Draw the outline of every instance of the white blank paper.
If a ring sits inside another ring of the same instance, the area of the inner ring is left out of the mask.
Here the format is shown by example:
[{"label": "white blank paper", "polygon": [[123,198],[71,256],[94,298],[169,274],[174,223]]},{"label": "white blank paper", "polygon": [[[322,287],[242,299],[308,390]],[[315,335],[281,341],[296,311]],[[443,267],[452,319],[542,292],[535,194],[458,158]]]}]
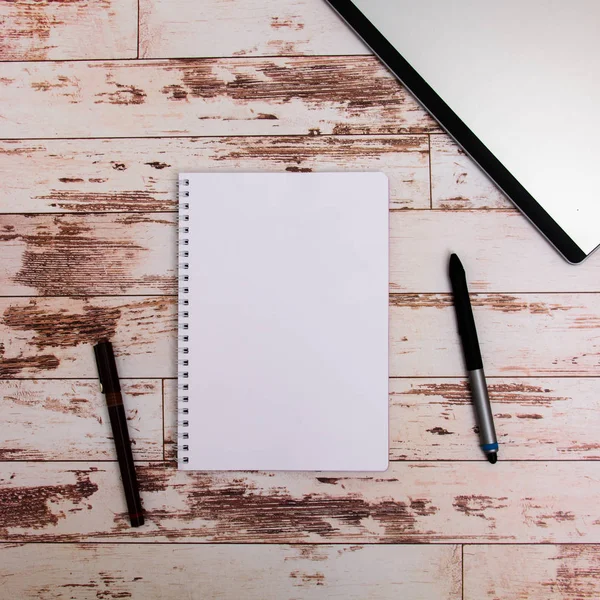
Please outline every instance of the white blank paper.
[{"label": "white blank paper", "polygon": [[179,201],[189,204],[187,259],[188,317],[179,321],[188,323],[188,367],[179,367],[188,373],[186,428],[180,419],[179,434],[187,433],[184,470],[271,470],[384,471],[388,464],[388,181],[381,173],[267,174],[180,174],[180,181],[189,180],[189,196]]}]

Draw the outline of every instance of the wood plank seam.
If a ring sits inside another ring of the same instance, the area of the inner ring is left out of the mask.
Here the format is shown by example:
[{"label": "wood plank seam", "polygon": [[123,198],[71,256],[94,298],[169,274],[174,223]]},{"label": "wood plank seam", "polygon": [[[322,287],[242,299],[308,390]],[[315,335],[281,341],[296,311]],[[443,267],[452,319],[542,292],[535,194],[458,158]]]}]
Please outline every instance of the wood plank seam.
[{"label": "wood plank seam", "polygon": [[163,436],[162,443],[163,461],[166,461],[166,451],[165,447],[166,443],[165,442],[166,438],[165,423],[166,419],[165,418],[165,381],[164,377],[161,381],[161,389],[162,409],[161,413],[162,421],[162,428]]},{"label": "wood plank seam", "polygon": [[[350,496],[354,493],[365,502],[368,511],[371,504],[376,519],[380,519],[371,531],[367,522],[364,531],[359,531],[358,526],[354,529],[357,519],[362,518],[360,510],[353,510],[353,507],[348,504],[344,513],[344,492],[339,490],[344,483],[341,479],[335,482],[331,479],[325,483],[318,482],[313,486],[308,485],[304,489],[301,476],[296,480],[275,475],[273,480],[265,479],[263,483],[254,481],[244,492],[251,497],[261,492],[268,496],[270,494],[271,505],[267,508],[278,511],[282,507],[276,503],[279,495],[290,494],[290,505],[287,507],[287,512],[295,510],[295,502],[302,502],[303,495],[322,496],[324,503],[331,502],[335,506],[338,501],[341,510],[334,511],[324,517],[339,520],[340,527],[343,529],[342,536],[358,537],[353,541],[360,541],[360,546],[377,549],[382,541],[388,541],[387,535],[402,535],[403,528],[408,526],[412,517],[421,524],[416,527],[422,531],[447,533],[441,524],[443,514],[453,515],[448,517],[448,522],[455,530],[460,541],[460,567],[458,567],[458,560],[450,563],[460,581],[460,593],[457,588],[451,590],[445,578],[449,576],[441,568],[439,572],[429,576],[431,580],[424,580],[421,585],[430,586],[418,589],[429,589],[429,597],[459,598],[471,600],[474,587],[467,588],[465,577],[468,576],[468,569],[465,568],[465,554],[469,554],[469,549],[479,550],[482,555],[489,553],[489,546],[500,546],[507,549],[497,555],[504,556],[507,563],[511,563],[510,557],[514,554],[513,545],[524,549],[524,556],[534,555],[536,565],[533,570],[537,577],[535,580],[525,581],[522,590],[516,590],[524,577],[501,578],[500,571],[491,569],[484,576],[477,577],[479,597],[516,597],[517,593],[531,598],[559,598],[565,594],[579,598],[599,596],[598,559],[596,555],[600,555],[592,541],[600,539],[596,530],[598,523],[592,515],[583,514],[583,499],[574,501],[565,497],[561,488],[568,479],[574,490],[580,485],[588,485],[590,480],[597,480],[597,470],[589,470],[590,465],[577,469],[585,459],[590,459],[579,454],[577,459],[554,458],[553,459],[504,459],[510,475],[511,472],[520,483],[531,491],[530,498],[522,498],[520,495],[505,494],[511,496],[509,503],[520,504],[523,510],[522,521],[517,511],[510,517],[505,516],[512,508],[503,506],[506,502],[500,501],[505,491],[504,483],[497,489],[491,483],[486,483],[487,488],[468,498],[464,492],[455,491],[460,496],[455,500],[455,512],[443,513],[448,507],[440,509],[448,490],[458,487],[458,481],[467,474],[472,475],[481,465],[473,459],[457,459],[456,457],[447,462],[459,466],[461,463],[469,463],[469,467],[457,468],[454,476],[446,479],[447,488],[434,489],[435,505],[418,499],[413,508],[412,503],[404,497],[407,490],[418,490],[420,492],[429,485],[427,470],[424,468],[421,476],[407,483],[402,476],[402,468],[413,464],[432,469],[441,463],[437,460],[418,459],[408,460],[392,457],[392,469],[400,469],[398,479],[403,482],[396,489],[390,480],[388,483],[377,482],[372,485],[381,486],[381,498],[386,498],[389,504],[387,516],[378,511],[377,502],[370,498],[370,483],[358,484],[350,478],[347,484],[351,488],[354,485],[354,491],[349,493]],[[498,215],[515,212],[498,192],[494,192],[488,181],[478,176],[476,170],[469,165],[469,161],[461,158],[461,152],[440,132],[431,130],[426,132],[428,145],[428,208],[411,207],[415,211],[429,211],[434,220],[452,211],[466,210],[477,212],[477,218],[483,218],[482,213]],[[66,564],[64,572],[74,570],[69,562],[53,563],[52,548],[76,548],[72,540],[86,536],[76,523],[77,511],[86,511],[85,504],[78,504],[78,498],[72,505],[67,497],[69,493],[73,493],[72,484],[73,472],[80,468],[80,463],[92,464],[88,459],[82,461],[44,460],[2,461],[9,471],[14,462],[17,471],[29,466],[42,468],[41,462],[48,462],[51,469],[56,463],[64,463],[65,471],[69,468],[68,463],[73,463],[74,467],[57,478],[48,478],[48,483],[51,487],[62,477],[67,496],[57,497],[56,511],[64,510],[66,516],[62,522],[58,516],[57,530],[52,525],[42,523],[45,512],[41,521],[34,523],[33,527],[43,526],[38,530],[31,528],[29,531],[17,532],[9,538],[25,544],[25,550],[31,549],[31,553],[24,552],[24,556],[34,556],[37,558],[32,563],[38,562],[41,553],[37,552],[34,544],[37,535],[41,536],[37,543],[44,543],[51,553],[46,564],[48,565],[41,573],[48,573],[50,570],[57,570],[59,564]],[[177,474],[169,487],[166,484],[162,490],[148,489],[148,495],[156,505],[153,507],[160,521],[169,517],[163,514],[169,511],[168,503],[177,503],[177,500],[190,504],[181,512],[181,507],[171,507],[175,513],[180,510],[182,519],[173,526],[172,537],[149,536],[145,541],[149,542],[145,548],[156,547],[160,556],[176,544],[171,543],[180,535],[178,540],[187,539],[204,546],[207,542],[202,536],[202,521],[194,520],[197,517],[194,512],[194,493],[201,495],[206,492],[203,481],[177,481]],[[336,552],[331,551],[329,557],[327,546],[333,546],[337,552],[348,546],[344,542],[330,539],[323,539],[323,537],[310,540],[311,545],[322,550],[317,550],[317,567],[313,569],[294,567],[288,570],[288,563],[282,563],[279,568],[285,571],[287,581],[278,583],[282,596],[285,595],[282,590],[295,597],[303,592],[308,595],[311,591],[322,589],[327,590],[327,584],[332,580],[331,572],[338,559]],[[106,530],[109,536],[106,541],[92,537],[93,541],[82,541],[93,552],[96,548],[105,548],[110,551],[109,543],[121,549],[125,557],[131,556],[129,553],[131,537],[117,527],[110,529],[111,519],[118,519],[122,507],[117,501],[120,498],[118,484],[113,486],[117,471],[111,471],[105,480],[110,493],[112,489],[113,499],[100,488],[97,493],[99,495],[90,497],[92,519],[95,519],[97,531],[90,534],[95,536]],[[549,298],[541,300],[552,305],[558,294],[575,292],[576,287],[579,291],[576,292],[578,298],[577,303],[582,307],[581,319],[586,319],[585,327],[591,329],[594,326],[594,311],[593,299],[599,290],[579,289],[574,277],[565,286],[571,286],[573,289],[563,289],[562,291],[539,292],[540,282],[534,279],[531,289],[522,292],[511,290],[510,294],[524,298],[534,298],[536,294],[543,294]],[[404,555],[410,555],[411,548],[405,541],[398,545],[409,552],[400,552],[391,546],[385,549],[390,551],[385,554],[389,558],[384,562],[392,567],[376,583],[369,579],[368,586],[374,595],[379,592],[386,597],[397,595],[399,590],[396,584],[398,582],[397,565],[404,563],[400,560]],[[140,0],[137,0],[136,62],[150,61],[161,56],[161,47],[183,48],[182,59],[190,46],[182,45],[180,40],[172,36],[164,36],[163,40],[156,38],[156,44],[148,49],[147,55],[154,57],[150,59],[145,59],[142,50],[147,35],[140,35],[141,14],[140,14]],[[149,473],[154,467],[158,471],[162,466],[171,473],[173,463],[168,460],[169,444],[167,438],[168,423],[165,418],[168,404],[166,403],[165,391],[168,383],[176,380],[170,377],[161,377],[162,460],[137,460]],[[16,138],[30,141],[88,140],[114,139],[125,140],[141,139],[141,140],[155,139],[161,141],[178,139],[208,138],[216,136],[200,135],[114,136],[110,138],[77,136]],[[224,63],[227,61],[236,63],[246,57],[261,60],[281,60],[281,53],[287,52],[291,46],[285,46],[286,35],[277,36],[275,33],[269,41],[278,42],[278,45],[272,45],[274,53],[259,56],[235,56],[232,54],[223,54]],[[453,390],[451,393],[456,394],[457,385],[463,381],[463,376],[454,375],[443,379],[441,376],[416,375],[394,375],[390,381],[403,383],[409,380],[422,381],[425,386],[430,379],[433,385],[443,383],[441,380],[448,379]],[[216,551],[223,560],[231,560],[237,549],[229,547],[227,536],[232,535],[233,527],[222,520],[220,534],[217,529],[217,536],[221,534],[224,545],[215,544],[215,548],[210,548],[210,556]],[[557,384],[562,385],[561,378],[578,385],[598,381],[599,375],[593,375],[591,361],[589,374],[583,375],[579,373],[562,375],[543,374],[543,379],[557,381]],[[286,520],[273,521],[269,530],[269,523],[265,524],[268,527],[254,537],[246,536],[244,542],[253,540],[263,542],[257,546],[257,553],[262,546],[267,554],[271,548],[264,543],[273,544],[273,531]],[[551,470],[554,463],[575,462],[571,474],[565,473],[564,476],[551,476],[545,480],[544,468],[537,469],[535,463],[545,462]],[[515,465],[515,470],[512,470],[512,463],[520,462],[526,470],[531,466],[530,472],[531,480],[539,477],[546,482],[548,487],[556,490],[553,494],[545,496],[534,485],[520,477],[521,465]],[[538,433],[544,419],[550,419],[544,411],[548,406],[541,406],[543,403],[539,399],[532,402],[527,410],[521,410],[522,415],[544,415],[544,418],[530,421]],[[17,61],[28,67],[35,67],[39,62],[59,67],[63,64],[86,62],[93,63],[108,62],[106,59],[74,59],[67,61],[45,60],[23,60]],[[25,497],[33,499],[35,508],[36,492],[44,493],[41,487],[38,487],[38,478],[33,470],[25,478]],[[135,594],[137,588],[132,585],[130,589],[127,583],[111,583],[112,588],[99,589],[97,591],[105,595]],[[314,558],[314,549],[304,554],[302,551],[306,544],[290,544],[296,553],[293,556],[285,555],[285,561],[311,562],[311,556]],[[371,563],[350,563],[355,567],[347,571],[349,577],[353,577],[357,586],[364,582],[361,577],[367,577],[366,566]],[[530,536],[528,541],[516,541],[511,543],[495,538],[500,529],[513,529],[514,532],[525,537]],[[120,298],[139,297],[139,294],[47,296],[46,299],[73,297],[75,299],[89,298]],[[59,381],[83,380],[93,382],[93,377],[53,377],[19,378],[18,381]],[[582,346],[592,341],[590,337],[584,337],[584,330],[570,329],[570,337],[575,345]],[[575,390],[570,398],[579,398],[581,410],[589,410],[594,407],[591,402],[591,392],[577,394]],[[68,591],[70,585],[90,586],[91,576],[81,580],[68,578],[57,581],[57,587],[61,583]],[[296,510],[298,519],[315,514],[317,519],[322,517],[318,503],[314,504],[312,510],[309,505],[304,512]],[[507,291],[502,286],[507,283],[496,283],[496,291],[477,288],[482,297],[497,294],[506,295]],[[429,294],[445,306],[449,296],[425,289],[419,296]],[[513,316],[525,322],[526,319],[535,320],[535,315],[527,315],[527,309],[522,306]],[[238,136],[241,138],[257,139],[261,136],[276,140],[278,136],[269,131],[266,135],[248,133]],[[214,481],[208,484],[213,493],[221,489],[227,491],[226,481]],[[459,536],[474,530],[483,543],[474,543]],[[531,246],[532,250],[523,252],[523,255],[539,257],[542,260],[542,249],[535,245]],[[39,295],[19,295],[0,296],[5,300],[28,298],[39,300]],[[503,385],[503,380],[507,378],[496,375],[489,377],[490,386]],[[561,271],[548,267],[550,281],[557,280]],[[120,65],[134,62],[130,58],[116,58],[109,61]],[[100,468],[114,467],[114,461],[94,461]],[[6,563],[16,570],[14,565],[27,564],[27,561],[9,559]],[[510,380],[527,380],[529,377],[523,374],[510,374]],[[265,565],[279,565],[280,558],[272,555]],[[163,298],[174,298],[174,294],[148,294],[148,297]],[[10,557],[9,551],[19,551],[19,546],[3,548],[3,553]],[[456,546],[444,540],[434,540],[437,546]],[[289,531],[287,535],[310,535],[304,530]],[[591,271],[585,271],[580,280],[591,280],[593,277]],[[219,519],[218,512],[205,515],[207,521]],[[390,297],[396,301],[405,294],[403,292],[393,292]],[[487,268],[495,274],[500,268],[497,263],[493,263]],[[306,56],[300,52],[287,55],[287,57],[302,59]],[[360,554],[360,549],[349,552],[341,558],[345,561],[346,557]],[[392,207],[392,212],[398,213],[406,211],[408,207]],[[455,409],[468,408],[466,404],[460,404],[464,399],[456,401]],[[107,500],[106,504],[111,509],[102,514],[102,501]],[[92,212],[85,219],[93,220],[94,215],[105,214],[100,211]],[[275,553],[286,553],[285,547],[273,547]],[[587,496],[593,497],[598,489],[590,487]],[[432,508],[441,510],[439,524]],[[406,571],[405,580],[409,580],[413,572],[416,577],[417,571]],[[378,134],[382,137],[392,137],[394,134],[383,131]],[[239,494],[241,490],[232,485],[228,491]],[[450,436],[442,433],[435,434],[442,441]],[[347,57],[367,57],[367,54],[348,54]],[[429,542],[433,539],[412,538],[417,542]],[[438,426],[447,430],[456,430],[444,423]],[[478,285],[484,286],[487,283],[478,275]],[[288,134],[302,139],[308,136],[306,134]],[[81,215],[80,211],[61,213],[66,215]],[[566,392],[554,392],[554,396],[569,396]],[[175,58],[169,55],[177,53],[173,51],[164,52],[166,58]],[[26,212],[20,213],[1,212],[0,215],[27,214]],[[219,563],[217,559],[212,574],[218,572]],[[25,584],[36,578],[21,577]],[[334,57],[334,54],[321,54],[314,57]],[[333,134],[323,132],[322,138],[334,137]],[[241,51],[247,51],[251,48],[238,44]],[[15,590],[14,597],[27,597]],[[501,409],[506,419],[510,409]],[[398,511],[398,520],[395,520],[392,508]],[[154,0],[151,10],[160,4],[158,0]],[[123,378],[125,381],[135,382],[138,378]],[[581,474],[589,474],[585,482],[581,480]],[[513,559],[512,563],[518,576],[518,566]],[[464,525],[456,525],[457,520],[464,519]],[[381,528],[390,528],[382,537]],[[583,544],[576,541],[583,538],[592,542],[584,542]],[[409,513],[401,514],[403,504]],[[92,568],[90,572],[99,580],[97,573]],[[572,423],[569,419],[566,420],[565,429]],[[482,267],[489,257],[483,256]],[[274,494],[268,491],[273,488],[279,490]],[[6,63],[15,61],[0,61],[0,67]],[[92,474],[92,485],[98,485]],[[381,564],[381,560],[371,562],[373,565]],[[516,413],[512,415],[512,421],[517,421]],[[502,321],[495,324],[502,330]],[[86,481],[78,482],[83,489]],[[529,231],[532,238],[536,235],[533,230]],[[103,474],[98,476],[98,482],[103,480]],[[343,579],[344,584],[348,584],[348,576]],[[31,597],[39,596],[39,593],[32,592]],[[496,586],[495,595],[489,590]],[[311,35],[313,40],[318,36],[314,32]],[[169,215],[175,211],[161,211]],[[0,569],[0,577],[4,577],[5,573]],[[123,211],[119,214],[130,214],[130,211]],[[550,351],[546,355],[549,358],[553,357]],[[194,28],[194,20],[188,22]],[[473,555],[467,557],[473,563]],[[534,378],[542,379],[541,375],[536,375]],[[416,395],[413,398],[419,401],[420,397]],[[55,213],[34,213],[40,215]],[[574,323],[583,326],[579,320]],[[564,542],[559,546],[556,540]],[[309,586],[323,585],[323,588]],[[345,585],[350,596],[351,590]],[[239,40],[229,40],[228,44]],[[301,47],[296,43],[294,49]],[[80,372],[86,370],[79,366]],[[331,491],[324,494],[323,489]],[[337,574],[338,580],[343,572]],[[498,313],[491,311],[490,316]],[[539,548],[543,551],[536,555]],[[484,310],[482,306],[475,310]],[[541,395],[535,392],[532,393],[535,396]],[[489,477],[486,471],[483,477]],[[54,510],[50,504],[50,513]],[[4,480],[0,486],[3,490]],[[469,581],[472,585],[473,575]],[[251,60],[244,64],[252,64]],[[82,517],[86,512],[79,513]],[[553,564],[557,567],[552,571]],[[149,483],[151,489],[154,483]],[[299,491],[294,486],[300,486]],[[85,567],[82,569],[85,577]],[[253,577],[248,580],[255,581]],[[343,117],[338,117],[342,122]],[[366,127],[359,123],[358,126]],[[114,539],[119,540],[114,544]],[[77,547],[79,556],[80,548]],[[527,423],[527,419],[521,421]],[[164,550],[162,544],[165,541]],[[153,578],[149,575],[148,580]],[[410,134],[399,134],[409,136]],[[413,514],[410,511],[414,508]]]},{"label": "wood plank seam", "polygon": [[140,0],[137,0],[137,25],[136,52],[136,58],[139,59],[140,57]]}]

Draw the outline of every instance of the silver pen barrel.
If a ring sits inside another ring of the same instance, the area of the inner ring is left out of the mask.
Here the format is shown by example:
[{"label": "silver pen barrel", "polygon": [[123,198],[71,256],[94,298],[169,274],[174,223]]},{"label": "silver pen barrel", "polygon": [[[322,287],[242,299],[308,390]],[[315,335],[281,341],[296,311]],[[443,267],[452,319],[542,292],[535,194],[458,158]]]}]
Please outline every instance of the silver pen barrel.
[{"label": "silver pen barrel", "polygon": [[471,389],[473,403],[475,410],[482,450],[488,455],[489,462],[494,462],[497,455],[498,446],[486,381],[483,368],[475,370],[468,371],[468,375]]}]

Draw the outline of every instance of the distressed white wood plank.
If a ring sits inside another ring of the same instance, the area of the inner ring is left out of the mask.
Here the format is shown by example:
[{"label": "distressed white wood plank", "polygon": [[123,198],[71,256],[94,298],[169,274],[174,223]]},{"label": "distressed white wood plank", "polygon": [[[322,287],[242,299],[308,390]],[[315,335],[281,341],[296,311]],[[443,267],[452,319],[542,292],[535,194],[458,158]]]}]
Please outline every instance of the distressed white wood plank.
[{"label": "distressed white wood plank", "polygon": [[[593,432],[600,430],[600,378],[488,378],[488,386],[500,449],[499,460],[551,460],[600,459],[600,445]],[[483,460],[471,398],[466,379],[408,379],[390,379],[390,458],[413,460]],[[172,444],[174,439],[172,434],[165,439]],[[165,393],[165,405],[170,395]]]},{"label": "distressed white wood plank", "polygon": [[[115,341],[122,377],[175,377],[174,355],[176,343],[176,297],[130,297],[58,298],[0,298],[0,377],[97,377],[90,343],[107,336]],[[600,365],[600,294],[481,294],[471,296],[486,370],[488,376],[596,376]],[[390,376],[415,377],[463,377],[465,369],[450,295],[412,294],[390,295]]]},{"label": "distressed white wood plank", "polygon": [[140,56],[144,58],[297,55],[301,54],[342,55],[367,54],[371,52],[350,29],[323,0],[235,0],[227,2],[220,0],[204,0],[200,2],[190,2],[183,0],[140,0]]},{"label": "distressed white wood plank", "polygon": [[101,294],[175,294],[177,285],[176,229],[176,215],[125,214],[89,215],[0,215],[0,244],[3,250],[3,260],[0,269],[0,279],[4,295],[43,295],[47,296]]},{"label": "distressed white wood plank", "polygon": [[574,545],[543,545],[465,546],[464,551],[464,600],[503,600],[507,598],[534,600],[593,600],[600,597],[600,547],[596,545]]},{"label": "distressed white wood plank", "polygon": [[0,378],[51,377],[98,378],[92,345],[104,337],[113,341],[120,376],[142,378],[172,377],[176,375],[176,297],[132,297],[60,298],[39,299],[29,298],[0,298]]},{"label": "distressed white wood plank", "polygon": [[[0,264],[0,285],[5,295],[61,295],[176,294],[176,214],[137,213],[136,214],[0,215],[0,246],[3,258]],[[394,293],[448,293],[450,289],[447,267],[449,254],[455,250],[463,259],[471,292],[597,292],[600,288],[600,258],[593,257],[575,268],[562,259],[519,213],[476,211],[436,211],[417,210],[392,212],[390,216],[390,291]],[[96,199],[82,191],[76,193],[66,201],[79,209],[80,198],[85,210],[113,208],[112,201],[105,202],[103,193]],[[156,205],[174,208],[176,195],[173,174],[163,184],[166,190]],[[137,202],[134,198],[116,200],[115,207]]]},{"label": "distressed white wood plank", "polygon": [[338,545],[226,545],[77,544],[43,545],[0,545],[3,561],[0,571],[4,594],[13,598],[41,598],[72,599],[75,592],[77,599],[118,598],[161,598],[166,600],[182,598],[234,598],[276,600],[284,598],[322,599],[327,598],[380,600],[401,597],[417,600],[461,600],[461,552],[458,546],[449,545],[437,546],[391,545],[384,546]]},{"label": "distressed white wood plank", "polygon": [[[590,432],[600,430],[600,378],[488,378],[488,385],[498,438],[501,445],[500,460],[549,460],[600,459],[600,443],[590,437]],[[390,380],[389,429],[389,460],[485,460],[480,449],[470,393],[465,379],[405,378]],[[164,380],[165,458],[174,461],[176,457],[177,430],[176,423],[177,392],[175,380]]]},{"label": "distressed white wood plank", "polygon": [[146,511],[146,525],[136,529],[130,528],[117,463],[52,463],[8,462],[0,477],[0,539],[7,542],[30,541],[133,541],[208,542],[329,543],[506,542],[599,543],[600,529],[595,500],[600,493],[600,463],[582,460],[574,470],[572,462],[500,462],[496,465],[480,462],[394,463],[384,474],[236,473],[212,473],[186,472],[154,464],[137,465],[142,501]]},{"label": "distressed white wood plank", "polygon": [[[597,376],[600,361],[600,294],[471,294],[471,300],[487,376],[532,376],[536,375],[569,376]],[[390,375],[409,377],[444,377],[463,376],[465,371],[451,295],[412,294],[390,295]]]},{"label": "distressed white wood plank", "polygon": [[408,136],[326,136],[135,139],[0,141],[0,212],[36,212],[143,211],[175,210],[176,206],[176,182],[178,172],[203,171],[286,171],[293,172],[354,170],[386,172],[390,181],[390,208],[428,208],[430,204],[429,175],[429,149],[427,135]]},{"label": "distressed white wood plank", "polygon": [[460,208],[513,209],[514,206],[499,189],[464,152],[450,137],[444,134],[431,135],[432,208],[462,209]]},{"label": "distressed white wood plank", "polygon": [[135,58],[137,53],[137,0],[64,0],[60,1],[44,0],[12,0],[0,3],[0,27],[2,34],[0,41],[0,60],[43,60]]},{"label": "distressed white wood plank", "polygon": [[[64,380],[0,380],[0,411],[3,416],[3,424],[0,434],[0,460],[116,460],[116,454],[105,397],[100,393],[98,381]],[[121,382],[134,458],[138,460],[163,460],[162,388],[160,380],[124,380]]]},{"label": "distressed white wood plank", "polygon": [[380,134],[421,133],[439,129],[436,124],[387,70],[373,57],[299,57],[295,58],[221,59],[155,61],[8,63],[0,63],[0,104],[3,108],[3,117],[0,121],[0,138],[65,137],[139,137],[181,135],[214,136],[230,135],[351,134]]},{"label": "distressed white wood plank", "polygon": [[590,292],[600,290],[600,255],[592,256],[582,264],[575,267],[567,263],[529,222],[518,211],[498,211],[458,210],[436,211],[406,211],[390,214],[390,291],[395,292],[451,292],[448,274],[448,260],[453,251],[459,255],[465,267],[470,292]]},{"label": "distressed white wood plank", "polygon": [[177,386],[177,379],[165,379],[163,382],[163,428],[164,450],[164,456],[165,460],[172,461],[176,460],[177,456],[177,405],[178,401]]},{"label": "distressed white wood plank", "polygon": [[[114,460],[114,449],[104,400],[95,381],[4,381],[0,382],[0,402],[7,426],[0,437],[1,459],[68,460]],[[502,457],[509,460],[600,459],[600,445],[590,438],[589,432],[598,429],[600,380],[575,378],[493,379],[488,381]],[[425,460],[447,459],[464,460],[481,460],[470,397],[465,381],[454,379],[391,379],[390,384],[390,459]],[[135,457],[139,460],[162,460],[162,409],[160,383],[155,380],[123,381],[123,387]],[[168,379],[165,383],[164,423],[167,459],[175,459],[176,413],[176,382]]]}]

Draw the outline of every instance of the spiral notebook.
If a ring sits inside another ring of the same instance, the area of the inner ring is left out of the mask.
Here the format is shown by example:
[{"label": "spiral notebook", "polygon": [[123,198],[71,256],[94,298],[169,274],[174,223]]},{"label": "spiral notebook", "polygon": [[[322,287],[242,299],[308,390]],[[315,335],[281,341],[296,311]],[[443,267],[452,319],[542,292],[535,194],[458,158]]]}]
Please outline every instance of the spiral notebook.
[{"label": "spiral notebook", "polygon": [[234,174],[183,173],[179,180],[179,286],[178,460],[180,468],[190,470],[384,471],[388,464],[388,181],[382,173]]}]

